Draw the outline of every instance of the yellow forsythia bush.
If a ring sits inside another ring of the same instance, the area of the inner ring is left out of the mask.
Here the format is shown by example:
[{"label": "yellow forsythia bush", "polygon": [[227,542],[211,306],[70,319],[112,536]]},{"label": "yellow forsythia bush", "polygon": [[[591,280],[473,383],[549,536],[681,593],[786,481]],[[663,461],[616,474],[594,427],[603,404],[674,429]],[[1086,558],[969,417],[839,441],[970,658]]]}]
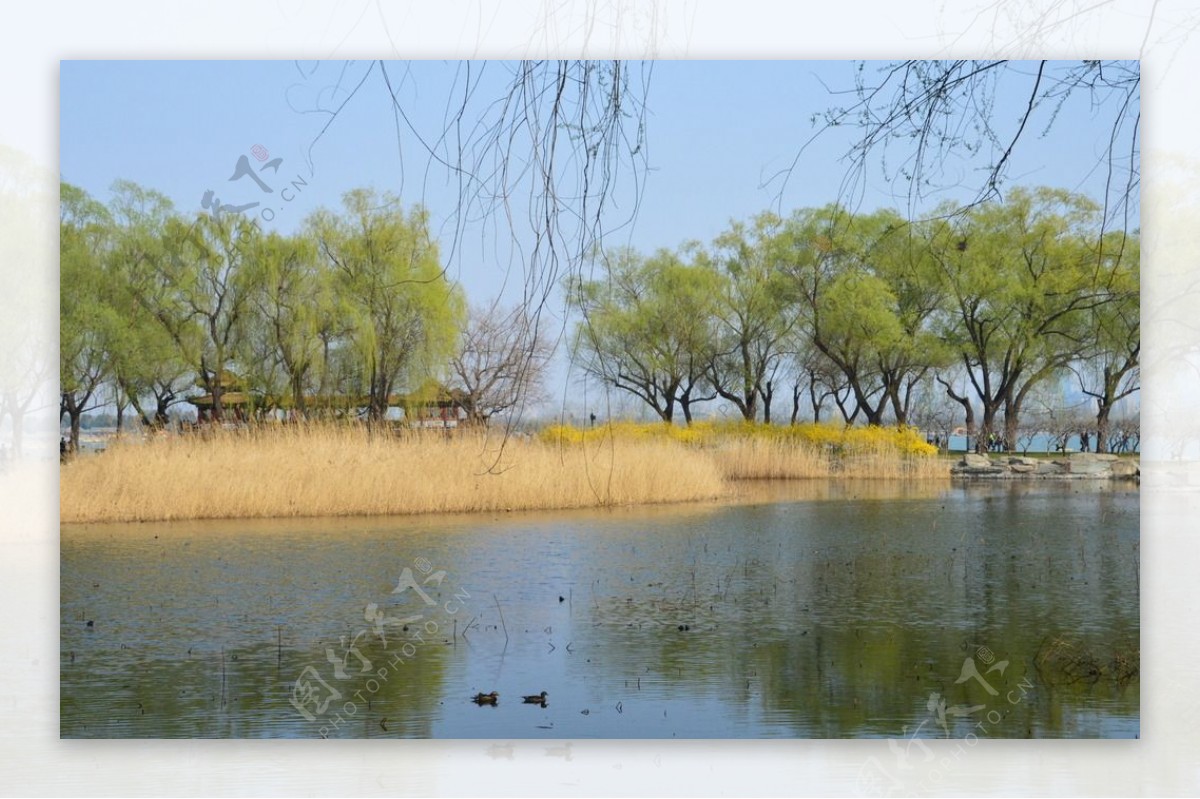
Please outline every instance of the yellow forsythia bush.
[{"label": "yellow forsythia bush", "polygon": [[611,439],[632,441],[667,440],[702,447],[715,447],[723,443],[751,440],[794,445],[839,455],[886,454],[933,456],[937,454],[936,448],[925,442],[917,430],[911,427],[849,426],[826,423],[806,423],[794,425],[769,425],[760,423],[699,421],[687,426],[659,423],[639,423],[619,421],[587,428],[580,428],[568,425],[550,425],[541,431],[540,438],[547,443],[562,444],[596,443]]}]

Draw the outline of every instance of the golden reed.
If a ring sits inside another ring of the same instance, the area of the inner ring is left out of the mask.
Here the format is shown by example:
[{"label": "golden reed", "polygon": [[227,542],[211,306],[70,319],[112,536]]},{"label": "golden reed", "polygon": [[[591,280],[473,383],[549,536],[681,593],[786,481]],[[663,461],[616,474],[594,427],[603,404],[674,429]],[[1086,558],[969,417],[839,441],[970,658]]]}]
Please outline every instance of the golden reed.
[{"label": "golden reed", "polygon": [[61,522],[66,523],[196,519],[407,514],[572,508],[697,501],[731,496],[733,480],[762,478],[851,477],[948,477],[948,466],[934,457],[882,452],[838,456],[820,453],[792,442],[745,437],[718,438],[694,445],[661,436],[598,435],[574,442],[552,437],[531,438],[478,432],[372,432],[364,427],[323,425],[285,426],[268,425],[248,430],[116,440],[102,454],[80,457],[62,466],[60,485]]}]

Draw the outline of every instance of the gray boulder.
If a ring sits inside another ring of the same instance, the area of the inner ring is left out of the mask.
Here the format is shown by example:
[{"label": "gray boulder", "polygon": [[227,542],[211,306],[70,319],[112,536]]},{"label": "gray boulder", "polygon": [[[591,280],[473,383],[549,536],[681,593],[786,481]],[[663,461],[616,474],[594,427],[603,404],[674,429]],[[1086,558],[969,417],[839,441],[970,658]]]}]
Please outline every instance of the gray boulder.
[{"label": "gray boulder", "polygon": [[[1098,458],[1091,453],[1081,453],[1070,457],[1067,463],[1068,470],[1071,474],[1094,475],[1108,472],[1111,465],[1109,461]],[[1089,455],[1093,457],[1084,457]]]},{"label": "gray boulder", "polygon": [[1138,462],[1134,460],[1117,460],[1109,464],[1110,471],[1113,476],[1122,478],[1140,476],[1140,470]]}]

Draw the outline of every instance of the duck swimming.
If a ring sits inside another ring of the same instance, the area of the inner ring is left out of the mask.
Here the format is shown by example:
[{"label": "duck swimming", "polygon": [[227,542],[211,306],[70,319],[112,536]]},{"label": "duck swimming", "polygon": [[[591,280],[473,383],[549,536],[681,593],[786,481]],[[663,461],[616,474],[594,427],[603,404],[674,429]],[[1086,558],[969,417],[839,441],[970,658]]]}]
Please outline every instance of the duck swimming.
[{"label": "duck swimming", "polygon": [[498,702],[498,693],[494,691],[487,694],[479,693],[470,700],[480,706],[487,705],[495,706]]},{"label": "duck swimming", "polygon": [[543,691],[538,695],[532,695],[524,696],[523,699],[524,703],[546,705],[547,692]]}]

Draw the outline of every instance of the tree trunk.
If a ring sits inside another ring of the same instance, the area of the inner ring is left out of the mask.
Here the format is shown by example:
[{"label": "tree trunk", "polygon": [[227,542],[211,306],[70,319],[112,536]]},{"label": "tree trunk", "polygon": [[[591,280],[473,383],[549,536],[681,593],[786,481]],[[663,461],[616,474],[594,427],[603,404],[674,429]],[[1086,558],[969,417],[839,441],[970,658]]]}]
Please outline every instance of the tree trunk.
[{"label": "tree trunk", "polygon": [[1110,424],[1109,418],[1111,406],[1105,403],[1101,403],[1096,417],[1097,433],[1096,439],[1095,452],[1100,453],[1104,453],[1108,452],[1108,439]]},{"label": "tree trunk", "polygon": [[222,375],[217,372],[212,382],[212,392],[213,402],[212,411],[213,421],[219,424],[223,421],[223,400],[224,388],[222,384]]},{"label": "tree trunk", "polygon": [[956,394],[950,384],[938,376],[936,381],[942,384],[948,397],[963,407],[965,416],[964,422],[968,439],[976,434],[976,426],[975,413],[970,398],[965,395],[960,395]]},{"label": "tree trunk", "polygon": [[388,407],[391,386],[383,374],[381,369],[373,371],[368,411],[368,421],[373,424],[384,421]]},{"label": "tree trunk", "polygon": [[70,423],[70,435],[68,451],[72,455],[78,452],[81,424],[82,408],[73,408],[69,411]]},{"label": "tree trunk", "polygon": [[169,423],[168,411],[172,400],[175,399],[173,395],[156,396],[156,406],[154,418],[154,425],[166,428]]},{"label": "tree trunk", "polygon": [[690,426],[693,421],[693,417],[691,409],[692,405],[698,402],[704,402],[713,399],[716,395],[715,393],[704,396],[693,397],[693,392],[699,383],[698,379],[689,373],[687,380],[687,387],[685,390],[678,392],[677,400],[684,414],[685,422]]},{"label": "tree trunk", "polygon": [[905,426],[907,423],[907,404],[901,401],[900,396],[899,388],[894,380],[889,382],[886,392],[886,401],[880,404],[879,412],[881,418],[885,406],[890,403],[893,411],[894,421],[897,426]]},{"label": "tree trunk", "polygon": [[809,387],[809,396],[810,402],[813,412],[814,423],[819,425],[824,397],[818,398],[815,378],[810,380]]},{"label": "tree trunk", "polygon": [[91,396],[90,392],[81,398],[76,397],[73,393],[64,393],[61,398],[60,405],[60,419],[63,412],[68,416],[70,427],[68,454],[73,454],[78,451],[82,414]]},{"label": "tree trunk", "polygon": [[142,406],[141,402],[135,394],[124,387],[122,387],[130,402],[131,406],[139,418],[142,424],[148,427],[152,425],[154,422]]},{"label": "tree trunk", "polygon": [[887,394],[893,411],[896,426],[903,426],[907,424],[907,409],[905,405],[900,399],[899,389],[894,380],[890,380],[888,385]]},{"label": "tree trunk", "polygon": [[847,425],[852,424],[860,411],[862,407],[856,403],[853,412],[846,411],[845,402],[838,394],[834,395],[835,402],[839,409],[843,417],[844,421]]},{"label": "tree trunk", "polygon": [[1014,447],[1018,437],[1019,431],[1019,412],[1013,412],[1010,416],[1006,411],[1003,439],[1005,448],[1010,450]]},{"label": "tree trunk", "polygon": [[1004,406],[1004,425],[1003,440],[1009,447],[1013,446],[1019,431],[1020,426],[1019,422],[1022,402],[1029,388],[1033,383],[1027,383],[1024,389],[1013,396],[1012,384],[1010,381],[1009,388],[1005,393]]},{"label": "tree trunk", "polygon": [[893,385],[893,404],[896,417],[896,425],[901,426],[906,426],[912,410],[914,395],[914,390],[920,379],[924,377],[928,369],[923,369],[918,374],[911,377],[906,381],[902,381],[903,389],[903,398],[900,397],[901,384]]},{"label": "tree trunk", "polygon": [[202,364],[200,373],[202,382],[212,398],[212,405],[209,416],[211,423],[220,424],[223,414],[222,398],[223,394],[220,374],[213,372]]},{"label": "tree trunk", "polygon": [[988,453],[990,440],[996,429],[995,420],[999,408],[997,403],[984,403],[982,424],[978,432],[975,450],[977,453],[984,454]]},{"label": "tree trunk", "polygon": [[748,397],[717,389],[720,396],[734,404],[742,416],[744,421],[753,422],[757,414],[757,400],[758,396],[756,391],[751,390]]},{"label": "tree trunk", "polygon": [[291,381],[293,408],[297,415],[301,417],[305,416],[305,401],[303,389],[303,379],[302,375],[293,375]]},{"label": "tree trunk", "polygon": [[881,426],[883,414],[888,400],[886,393],[881,396],[876,406],[872,408],[867,396],[860,383],[857,379],[857,374],[851,379],[851,370],[843,369],[849,380],[856,406],[855,417],[860,410],[864,413],[867,425]]}]

